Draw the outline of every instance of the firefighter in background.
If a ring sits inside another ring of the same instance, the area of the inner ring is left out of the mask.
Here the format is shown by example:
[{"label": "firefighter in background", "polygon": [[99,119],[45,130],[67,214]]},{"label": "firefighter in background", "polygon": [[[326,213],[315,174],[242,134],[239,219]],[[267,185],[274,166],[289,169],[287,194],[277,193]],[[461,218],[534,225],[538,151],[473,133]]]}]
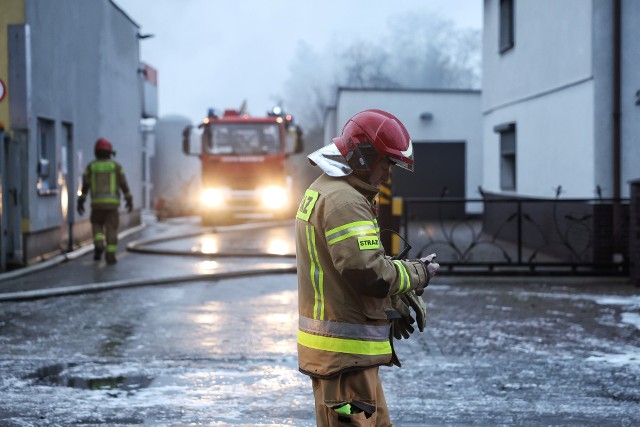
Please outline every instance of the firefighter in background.
[{"label": "firefighter in background", "polygon": [[391,426],[391,422],[378,372],[380,365],[400,365],[392,346],[392,335],[408,337],[412,330],[405,324],[402,331],[391,330],[399,325],[394,319],[404,320],[409,308],[400,298],[410,295],[420,330],[425,326],[426,308],[420,295],[440,266],[431,257],[409,260],[395,260],[385,255],[380,239],[373,201],[379,190],[378,186],[388,179],[391,165],[395,165],[413,171],[414,164],[411,139],[403,124],[395,116],[380,110],[367,110],[352,116],[334,142],[307,156],[312,164],[320,167],[324,173],[307,189],[296,215],[296,237],[299,305],[298,354],[300,371],[311,377],[315,401],[317,426],[351,425],[366,426]]},{"label": "firefighter in background", "polygon": [[94,260],[100,260],[106,248],[106,264],[115,264],[118,239],[120,192],[124,195],[127,212],[132,212],[132,198],[122,166],[110,158],[115,155],[111,142],[104,138],[99,138],[96,143],[94,150],[96,159],[88,164],[83,174],[81,194],[78,199],[77,211],[82,216],[85,211],[84,205],[88,193],[91,193],[91,210],[90,219],[92,227],[94,246]]}]

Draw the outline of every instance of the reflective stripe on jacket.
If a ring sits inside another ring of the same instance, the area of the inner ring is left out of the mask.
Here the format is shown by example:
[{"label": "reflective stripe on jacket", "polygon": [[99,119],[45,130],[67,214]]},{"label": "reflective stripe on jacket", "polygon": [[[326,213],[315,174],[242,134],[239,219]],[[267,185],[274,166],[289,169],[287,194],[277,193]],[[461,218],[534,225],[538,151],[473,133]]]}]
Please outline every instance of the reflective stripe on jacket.
[{"label": "reflective stripe on jacket", "polygon": [[323,173],[307,190],[297,212],[296,231],[299,307],[298,349],[299,367],[302,372],[315,377],[328,377],[349,370],[391,364],[394,358],[390,337],[390,323],[384,311],[391,310],[391,295],[406,292],[426,283],[427,277],[424,265],[418,261],[394,261],[385,256],[380,240],[378,224],[373,212],[372,201],[379,189],[352,176],[333,178]]},{"label": "reflective stripe on jacket", "polygon": [[83,178],[82,193],[80,197],[85,198],[88,191],[91,193],[91,204],[92,208],[117,208],[120,204],[120,191],[127,197],[131,197],[123,168],[116,162],[112,160],[95,160],[87,165],[83,174]]}]

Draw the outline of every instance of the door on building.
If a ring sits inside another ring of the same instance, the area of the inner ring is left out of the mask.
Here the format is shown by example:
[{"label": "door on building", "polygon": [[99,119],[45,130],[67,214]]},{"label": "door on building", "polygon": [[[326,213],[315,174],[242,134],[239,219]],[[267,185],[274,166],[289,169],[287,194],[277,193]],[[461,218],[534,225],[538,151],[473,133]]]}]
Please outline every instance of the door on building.
[{"label": "door on building", "polygon": [[61,249],[68,251],[73,250],[73,227],[75,215],[75,203],[74,203],[76,188],[75,178],[73,136],[73,125],[63,121],[62,126],[63,135],[60,147],[61,152],[59,157],[60,161],[58,173],[61,192],[61,198],[60,200],[63,220],[61,226]]},{"label": "door on building", "polygon": [[[459,198],[464,198],[466,193],[466,142],[413,142],[414,149],[415,171],[410,172],[397,167],[393,169],[393,195],[405,198],[414,197]],[[437,203],[423,203],[412,205],[409,210],[410,219],[424,220],[447,219],[460,219],[465,217],[465,204],[461,202],[451,203],[445,201]]]},{"label": "door on building", "polygon": [[5,152],[5,141],[4,130],[0,127],[0,271],[6,271],[6,261],[7,253],[6,240],[4,237],[5,231],[7,227],[6,221],[6,217],[3,212],[5,208],[4,205],[5,170],[6,171],[4,150]]},{"label": "door on building", "polygon": [[0,131],[0,144],[1,208],[1,215],[0,219],[1,227],[0,250],[0,269],[4,270],[23,264],[22,227],[22,210],[21,205],[23,176],[24,170],[20,166],[26,163],[26,152],[20,147],[26,147],[26,131],[14,131],[12,137]]}]

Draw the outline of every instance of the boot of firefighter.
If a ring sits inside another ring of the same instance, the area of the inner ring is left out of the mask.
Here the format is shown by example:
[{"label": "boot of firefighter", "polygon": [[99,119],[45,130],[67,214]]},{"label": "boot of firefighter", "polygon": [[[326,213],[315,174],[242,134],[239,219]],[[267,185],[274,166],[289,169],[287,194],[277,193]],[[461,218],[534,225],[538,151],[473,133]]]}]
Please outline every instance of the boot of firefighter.
[{"label": "boot of firefighter", "polygon": [[106,252],[106,260],[107,264],[113,265],[113,264],[117,263],[116,254],[116,250],[117,246],[115,245],[107,245]]},{"label": "boot of firefighter", "polygon": [[104,235],[101,233],[97,233],[94,237],[94,260],[98,261],[100,260],[105,249],[105,244]]}]

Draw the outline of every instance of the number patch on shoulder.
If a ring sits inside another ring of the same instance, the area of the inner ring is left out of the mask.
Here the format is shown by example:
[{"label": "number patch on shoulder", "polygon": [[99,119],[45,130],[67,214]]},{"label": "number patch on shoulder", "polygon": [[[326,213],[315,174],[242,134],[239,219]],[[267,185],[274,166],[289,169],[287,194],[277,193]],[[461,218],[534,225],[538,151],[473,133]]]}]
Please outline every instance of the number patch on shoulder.
[{"label": "number patch on shoulder", "polygon": [[362,250],[369,250],[378,249],[380,246],[379,238],[374,236],[361,236],[363,237],[358,237],[358,241],[359,249]]},{"label": "number patch on shoulder", "polygon": [[303,198],[300,204],[297,212],[296,217],[305,221],[308,221],[314,206],[318,198],[318,192],[310,189],[307,189]]}]

